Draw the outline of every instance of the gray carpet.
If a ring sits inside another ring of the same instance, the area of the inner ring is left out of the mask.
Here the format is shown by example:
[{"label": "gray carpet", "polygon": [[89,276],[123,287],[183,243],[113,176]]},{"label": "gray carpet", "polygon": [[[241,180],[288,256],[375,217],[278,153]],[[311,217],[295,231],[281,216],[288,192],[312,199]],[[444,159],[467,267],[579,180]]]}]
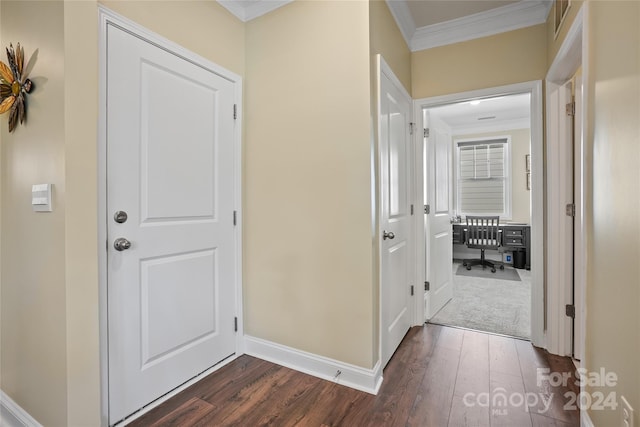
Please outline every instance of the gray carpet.
[{"label": "gray carpet", "polygon": [[[530,335],[530,279],[519,281],[498,280],[454,275],[454,296],[429,322],[445,325],[461,327],[529,339]],[[518,274],[516,270],[511,270]]]},{"label": "gray carpet", "polygon": [[468,276],[473,277],[480,277],[490,279],[506,280],[515,281],[521,281],[520,277],[515,269],[506,267],[504,270],[500,270],[498,266],[495,273],[492,273],[490,267],[485,267],[485,269],[478,265],[476,266],[472,266],[471,270],[467,270],[466,266],[460,265],[456,271],[456,275]]}]

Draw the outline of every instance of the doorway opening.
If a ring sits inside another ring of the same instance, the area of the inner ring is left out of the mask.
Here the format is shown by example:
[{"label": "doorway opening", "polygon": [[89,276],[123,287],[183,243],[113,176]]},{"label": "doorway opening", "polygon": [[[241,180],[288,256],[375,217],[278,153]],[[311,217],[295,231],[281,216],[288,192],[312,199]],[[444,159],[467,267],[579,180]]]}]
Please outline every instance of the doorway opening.
[{"label": "doorway opening", "polygon": [[[425,279],[424,301],[420,309],[424,321],[528,339],[538,346],[544,346],[544,239],[542,105],[541,82],[538,81],[430,98],[415,101],[416,122],[423,125],[424,133],[416,148],[418,201],[425,204],[425,217],[417,225],[423,244],[418,247],[419,272]],[[481,258],[481,250],[474,244],[469,245],[469,227],[466,221],[471,216],[499,216],[494,243],[498,246],[485,249],[486,260],[495,262],[496,273],[490,266],[473,265],[468,270],[464,260]]]},{"label": "doorway opening", "polygon": [[[428,322],[449,326],[453,326],[527,339],[531,338],[531,275],[530,271],[531,193],[531,95],[527,93],[479,98],[423,109],[424,120],[428,125],[427,148],[431,143],[437,147],[436,170],[445,168],[440,163],[446,159],[448,165],[447,180],[447,194],[436,196],[440,199],[447,196],[449,220],[452,231],[451,246],[452,290],[450,299],[441,307],[435,307]],[[470,219],[475,216],[482,219],[493,216],[495,225],[483,226],[477,230],[489,232],[487,236],[473,236]],[[475,264],[481,257],[486,263]],[[445,191],[442,187],[435,192]]]}]

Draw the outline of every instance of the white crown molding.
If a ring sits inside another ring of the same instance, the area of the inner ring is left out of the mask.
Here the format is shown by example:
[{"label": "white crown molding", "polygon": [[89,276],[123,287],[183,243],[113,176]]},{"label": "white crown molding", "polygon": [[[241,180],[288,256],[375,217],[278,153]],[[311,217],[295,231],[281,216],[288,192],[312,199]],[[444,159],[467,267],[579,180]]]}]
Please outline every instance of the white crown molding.
[{"label": "white crown molding", "polygon": [[411,41],[416,31],[416,25],[405,0],[386,0],[387,5],[397,24],[405,40],[407,46],[411,46]]},{"label": "white crown molding", "polygon": [[219,4],[226,8],[231,13],[243,22],[247,22],[281,7],[284,6],[293,1],[294,0],[263,0],[253,1],[231,0],[217,0]]},{"label": "white crown molding", "polygon": [[289,347],[254,337],[245,335],[245,354],[252,356],[292,369],[326,380],[372,394],[377,394],[382,383],[382,370],[380,360],[373,369],[367,369]]},{"label": "white crown molding", "polygon": [[410,47],[412,51],[416,51],[470,40],[528,27],[546,22],[548,11],[548,2],[540,0],[526,0],[494,9],[488,11],[417,29],[412,39]]},{"label": "white crown molding", "polygon": [[399,28],[412,52],[484,37],[540,24],[545,22],[552,5],[550,0],[522,0],[516,3],[460,18],[419,28],[415,25],[405,1],[397,0],[387,0],[387,4]]}]

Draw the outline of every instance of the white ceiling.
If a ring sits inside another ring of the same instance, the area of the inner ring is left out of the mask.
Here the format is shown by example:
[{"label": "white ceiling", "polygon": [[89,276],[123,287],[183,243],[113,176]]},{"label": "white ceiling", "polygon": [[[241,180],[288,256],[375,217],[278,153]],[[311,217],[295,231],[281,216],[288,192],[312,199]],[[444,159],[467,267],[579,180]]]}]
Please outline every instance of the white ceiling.
[{"label": "white ceiling", "polygon": [[475,101],[474,105],[469,101],[446,105],[428,109],[431,114],[441,119],[451,127],[454,134],[475,133],[527,128],[530,128],[530,94],[519,94],[499,97],[487,98]]}]

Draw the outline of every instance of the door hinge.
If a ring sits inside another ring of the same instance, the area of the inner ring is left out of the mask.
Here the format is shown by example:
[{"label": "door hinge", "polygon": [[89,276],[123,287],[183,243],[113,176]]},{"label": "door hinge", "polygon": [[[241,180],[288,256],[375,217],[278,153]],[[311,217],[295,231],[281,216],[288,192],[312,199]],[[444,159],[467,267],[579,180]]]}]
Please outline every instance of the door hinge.
[{"label": "door hinge", "polygon": [[236,317],[234,317],[234,332],[237,332],[238,330],[238,318]]},{"label": "door hinge", "polygon": [[430,205],[426,204],[428,205],[424,205],[424,213],[426,214],[430,214]]},{"label": "door hinge", "polygon": [[423,134],[424,136],[424,138],[428,138],[430,135],[430,129],[428,128],[424,128]]},{"label": "door hinge", "polygon": [[233,225],[236,226],[237,224],[237,211],[233,211]]},{"label": "door hinge", "polygon": [[414,287],[412,284],[410,287],[410,295],[413,296],[414,294]]},{"label": "door hinge", "polygon": [[424,284],[424,289],[425,291],[429,291],[430,289],[430,283],[429,281],[425,281]]},{"label": "door hinge", "polygon": [[410,205],[410,215],[414,215],[414,205],[412,205],[414,204]]},{"label": "door hinge", "polygon": [[575,217],[575,204],[571,203],[566,205],[566,215],[568,216]]},{"label": "door hinge", "polygon": [[567,304],[565,307],[565,312],[567,317],[574,318],[575,318],[575,306],[572,304]]},{"label": "door hinge", "polygon": [[566,105],[566,114],[569,116],[574,117],[575,115],[575,102],[571,102],[567,104]]},{"label": "door hinge", "polygon": [[414,127],[415,123],[411,122],[409,124],[410,135],[413,135],[414,133]]},{"label": "door hinge", "polygon": [[234,104],[233,107],[233,119],[236,120],[237,118],[237,104]]}]

